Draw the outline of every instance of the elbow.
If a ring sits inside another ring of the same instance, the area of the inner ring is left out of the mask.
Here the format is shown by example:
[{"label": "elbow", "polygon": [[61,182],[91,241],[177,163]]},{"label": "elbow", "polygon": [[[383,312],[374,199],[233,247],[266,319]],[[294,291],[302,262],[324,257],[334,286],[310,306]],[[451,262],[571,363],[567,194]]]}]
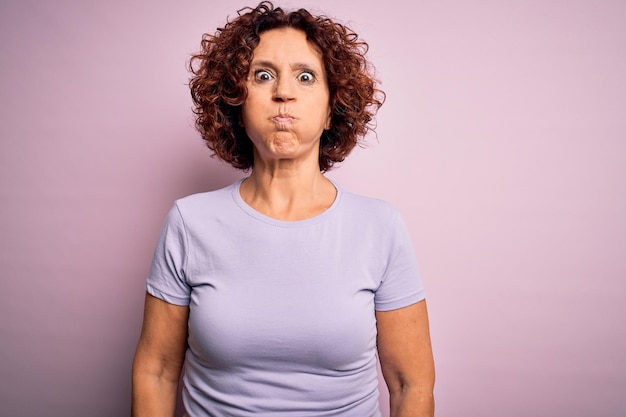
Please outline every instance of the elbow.
[{"label": "elbow", "polygon": [[385,381],[386,381],[390,396],[394,396],[415,395],[420,397],[429,398],[433,397],[435,381],[435,375],[434,366],[424,367],[420,372],[410,374],[406,374],[399,372],[392,375],[386,375]]}]

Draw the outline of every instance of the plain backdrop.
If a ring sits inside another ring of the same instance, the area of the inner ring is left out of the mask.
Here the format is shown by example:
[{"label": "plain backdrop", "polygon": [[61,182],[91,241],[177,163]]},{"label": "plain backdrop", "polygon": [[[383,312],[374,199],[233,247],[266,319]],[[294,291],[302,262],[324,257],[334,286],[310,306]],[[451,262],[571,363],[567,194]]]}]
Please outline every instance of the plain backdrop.
[{"label": "plain backdrop", "polygon": [[[348,24],[370,44],[370,55],[388,100],[379,113],[377,133],[330,176],[348,189],[390,201],[400,209],[409,225],[426,283],[437,368],[437,415],[443,417],[622,417],[626,415],[626,4],[621,0],[516,0],[370,1],[307,0],[278,3],[285,7],[304,6]],[[1,0],[0,15],[0,416],[123,416],[129,414],[131,362],[140,329],[145,280],[158,231],[173,200],[188,194],[220,188],[245,175],[211,158],[193,127],[186,64],[204,32],[212,32],[246,3],[211,0],[163,1]]]}]

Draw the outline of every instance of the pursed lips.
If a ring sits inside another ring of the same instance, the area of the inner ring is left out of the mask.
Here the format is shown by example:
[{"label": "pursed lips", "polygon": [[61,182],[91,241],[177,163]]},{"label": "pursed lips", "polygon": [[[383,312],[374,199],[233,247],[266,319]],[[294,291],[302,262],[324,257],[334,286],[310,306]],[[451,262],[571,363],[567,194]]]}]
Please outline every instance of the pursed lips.
[{"label": "pursed lips", "polygon": [[281,114],[273,117],[272,118],[272,119],[274,122],[283,124],[285,123],[289,123],[295,120],[295,119],[293,116]]}]

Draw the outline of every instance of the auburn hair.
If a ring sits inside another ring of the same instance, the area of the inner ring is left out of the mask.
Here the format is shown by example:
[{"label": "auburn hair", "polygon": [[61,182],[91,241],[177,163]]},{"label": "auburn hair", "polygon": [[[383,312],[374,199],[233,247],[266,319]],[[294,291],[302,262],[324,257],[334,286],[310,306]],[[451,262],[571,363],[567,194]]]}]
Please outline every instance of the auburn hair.
[{"label": "auburn hair", "polygon": [[194,105],[195,124],[203,139],[216,156],[238,169],[247,170],[254,166],[253,145],[240,121],[241,108],[247,97],[246,82],[254,50],[259,43],[261,33],[272,29],[288,27],[303,31],[309,41],[320,50],[326,73],[330,96],[331,127],[323,132],[320,142],[319,165],[322,172],[329,170],[335,163],[343,161],[356,145],[361,142],[367,132],[374,129],[373,118],[385,99],[385,93],[378,88],[373,72],[373,68],[365,56],[368,49],[367,43],[359,39],[357,34],[345,25],[338,23],[323,15],[315,16],[305,9],[287,12],[268,1],[264,1],[254,8],[245,8],[238,11],[238,16],[212,34],[205,33],[202,38],[200,51],[192,56],[189,65],[192,76],[189,84]]}]

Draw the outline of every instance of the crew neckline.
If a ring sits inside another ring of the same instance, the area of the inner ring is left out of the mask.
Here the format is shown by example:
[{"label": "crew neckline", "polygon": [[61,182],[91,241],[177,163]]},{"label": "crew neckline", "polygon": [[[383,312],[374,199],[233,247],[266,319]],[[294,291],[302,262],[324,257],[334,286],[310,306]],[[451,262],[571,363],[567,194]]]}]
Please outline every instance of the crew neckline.
[{"label": "crew neckline", "polygon": [[247,214],[255,219],[274,226],[289,228],[303,227],[318,223],[331,215],[339,204],[343,196],[343,191],[335,182],[329,179],[337,191],[335,198],[331,206],[319,214],[309,218],[293,221],[276,219],[266,215],[258,211],[245,202],[241,196],[240,189],[241,183],[246,179],[245,177],[236,181],[232,187],[232,196],[236,204]]}]

